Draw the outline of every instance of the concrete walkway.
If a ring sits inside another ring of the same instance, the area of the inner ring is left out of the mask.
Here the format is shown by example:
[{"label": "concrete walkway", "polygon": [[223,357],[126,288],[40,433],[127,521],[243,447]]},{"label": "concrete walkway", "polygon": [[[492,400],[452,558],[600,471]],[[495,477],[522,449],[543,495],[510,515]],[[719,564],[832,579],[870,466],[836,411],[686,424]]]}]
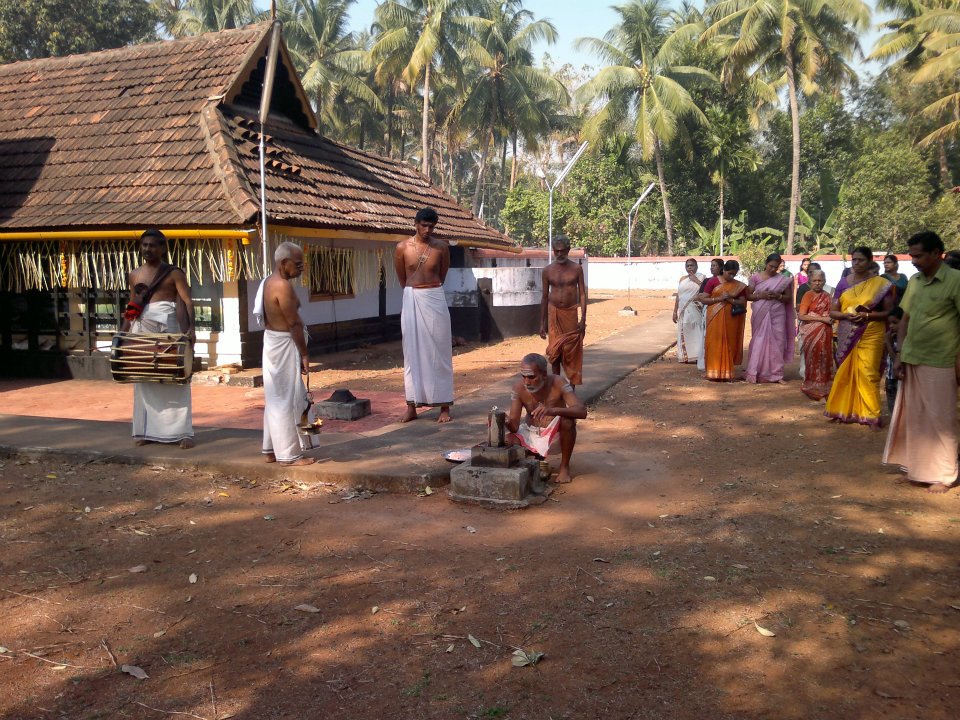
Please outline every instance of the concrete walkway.
[{"label": "concrete walkway", "polygon": [[[130,444],[128,422],[84,421],[16,415],[0,415],[0,453],[50,453],[75,461],[151,464],[268,479],[283,477],[310,483],[327,482],[346,487],[400,492],[447,484],[451,465],[441,457],[444,451],[470,447],[485,438],[487,413],[493,405],[508,406],[512,379],[486,387],[458,402],[453,408],[454,422],[442,425],[435,422],[436,410],[409,424],[397,423],[366,432],[320,434],[317,448],[309,454],[319,461],[314,466],[286,467],[265,463],[259,453],[263,432],[254,430],[195,427],[196,448],[185,452],[174,446],[151,444],[138,447]],[[588,404],[636,369],[656,359],[675,343],[676,333],[669,311],[663,311],[650,321],[587,346],[584,361],[584,384],[576,392]]]}]

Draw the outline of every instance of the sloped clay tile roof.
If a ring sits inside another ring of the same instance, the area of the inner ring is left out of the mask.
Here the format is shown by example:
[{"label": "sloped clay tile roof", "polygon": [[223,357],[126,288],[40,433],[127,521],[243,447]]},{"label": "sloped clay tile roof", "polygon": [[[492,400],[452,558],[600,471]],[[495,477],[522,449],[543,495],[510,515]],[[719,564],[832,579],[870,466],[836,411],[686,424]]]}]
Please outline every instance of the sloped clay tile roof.
[{"label": "sloped clay tile roof", "polygon": [[215,159],[209,152],[198,116],[205,105],[230,87],[249,54],[270,28],[267,23],[243,29],[203,35],[173,42],[152,43],[102,52],[0,65],[0,229],[43,229],[116,226],[149,226],[234,225],[247,221],[228,202],[223,184],[215,171]]},{"label": "sloped clay tile roof", "polygon": [[[356,230],[394,234],[412,232],[415,212],[422,207],[434,207],[441,217],[435,234],[442,238],[482,241],[501,247],[513,245],[502,234],[488,227],[458,205],[454,199],[433,186],[418,172],[406,163],[361,151],[310,133],[281,119],[268,120],[265,154],[268,212],[277,224]],[[259,124],[251,110],[224,108],[226,131],[233,139],[247,183],[259,184]]]},{"label": "sloped clay tile roof", "polygon": [[[44,230],[158,226],[169,227],[251,226],[259,213],[259,170],[256,110],[227,102],[249,102],[249,96],[224,97],[244,82],[254,52],[263,57],[270,25],[265,23],[241,29],[82,55],[0,65],[0,230]],[[507,249],[517,248],[506,236],[486,226],[406,164],[332,142],[272,111],[267,127],[267,204],[270,221],[280,225],[392,235],[412,232],[413,216],[419,207],[434,206],[441,215],[438,236]],[[295,80],[287,80],[287,98],[296,96]]]}]

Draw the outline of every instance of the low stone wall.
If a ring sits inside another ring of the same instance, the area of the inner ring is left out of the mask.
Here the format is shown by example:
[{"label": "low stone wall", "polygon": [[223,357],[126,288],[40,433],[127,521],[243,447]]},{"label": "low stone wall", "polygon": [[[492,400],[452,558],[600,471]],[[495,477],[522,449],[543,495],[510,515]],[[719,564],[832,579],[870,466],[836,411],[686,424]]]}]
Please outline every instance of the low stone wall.
[{"label": "low stone wall", "polygon": [[[590,262],[590,275],[588,287],[599,290],[676,290],[680,278],[685,275],[686,257],[638,257],[628,260],[624,258],[603,258],[591,257]],[[828,286],[835,287],[840,280],[844,267],[848,266],[840,256],[830,255],[820,255],[815,258],[826,274]],[[788,269],[795,275],[804,256],[798,255],[783,256]],[[911,277],[916,271],[906,255],[900,255],[900,272]],[[696,256],[700,272],[708,276],[711,257]],[[875,258],[882,265],[882,255]]]}]

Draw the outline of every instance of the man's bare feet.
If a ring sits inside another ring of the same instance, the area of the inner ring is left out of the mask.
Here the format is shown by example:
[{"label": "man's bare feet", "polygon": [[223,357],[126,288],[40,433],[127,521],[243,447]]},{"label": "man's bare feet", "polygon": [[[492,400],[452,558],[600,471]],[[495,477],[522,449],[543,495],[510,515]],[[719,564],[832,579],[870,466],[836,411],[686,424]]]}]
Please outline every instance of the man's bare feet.
[{"label": "man's bare feet", "polygon": [[553,483],[562,484],[569,483],[573,480],[569,472],[569,469],[565,467],[561,467],[558,471]]},{"label": "man's bare feet", "polygon": [[949,492],[952,488],[952,486],[945,485],[941,483],[932,483],[927,487],[927,492],[935,494],[941,494]]},{"label": "man's bare feet", "polygon": [[406,413],[401,417],[399,422],[404,423],[417,419],[417,414],[415,406],[411,405],[407,405]]},{"label": "man's bare feet", "polygon": [[192,449],[195,445],[193,438],[183,438],[179,443],[179,447],[182,449]]},{"label": "man's bare feet", "polygon": [[135,439],[134,440],[134,445],[137,446],[143,446],[151,442],[143,438],[137,438]]},{"label": "man's bare feet", "polygon": [[316,458],[310,458],[302,457],[295,460],[285,462],[281,462],[278,464],[285,466],[301,466],[313,464],[316,462]]},{"label": "man's bare feet", "polygon": [[272,453],[265,453],[265,462],[268,463],[273,463],[277,462],[277,460],[275,454],[271,452]]},{"label": "man's bare feet", "polygon": [[442,406],[437,422],[440,423],[446,423],[452,420],[448,406]]}]

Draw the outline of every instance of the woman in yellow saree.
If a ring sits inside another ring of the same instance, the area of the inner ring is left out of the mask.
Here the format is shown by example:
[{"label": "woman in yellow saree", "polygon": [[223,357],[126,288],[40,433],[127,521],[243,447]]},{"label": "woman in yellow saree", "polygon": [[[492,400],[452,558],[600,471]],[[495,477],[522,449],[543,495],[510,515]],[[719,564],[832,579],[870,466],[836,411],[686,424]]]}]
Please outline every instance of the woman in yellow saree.
[{"label": "woman in yellow saree", "polygon": [[878,429],[881,425],[880,366],[884,347],[886,319],[894,303],[891,283],[882,277],[871,277],[868,267],[872,261],[872,251],[866,247],[856,247],[851,254],[852,271],[847,279],[850,286],[832,304],[830,317],[839,321],[835,357],[837,369],[826,406],[825,415],[837,422],[866,424]]},{"label": "woman in yellow saree", "polygon": [[[702,299],[706,307],[705,358],[706,374],[707,380],[728,381],[735,379],[735,367],[742,362],[744,329],[746,317],[746,295],[747,285],[734,279],[740,268],[738,261],[728,260],[724,265],[719,284],[713,288],[708,298]],[[739,308],[734,315],[734,308]]]}]

